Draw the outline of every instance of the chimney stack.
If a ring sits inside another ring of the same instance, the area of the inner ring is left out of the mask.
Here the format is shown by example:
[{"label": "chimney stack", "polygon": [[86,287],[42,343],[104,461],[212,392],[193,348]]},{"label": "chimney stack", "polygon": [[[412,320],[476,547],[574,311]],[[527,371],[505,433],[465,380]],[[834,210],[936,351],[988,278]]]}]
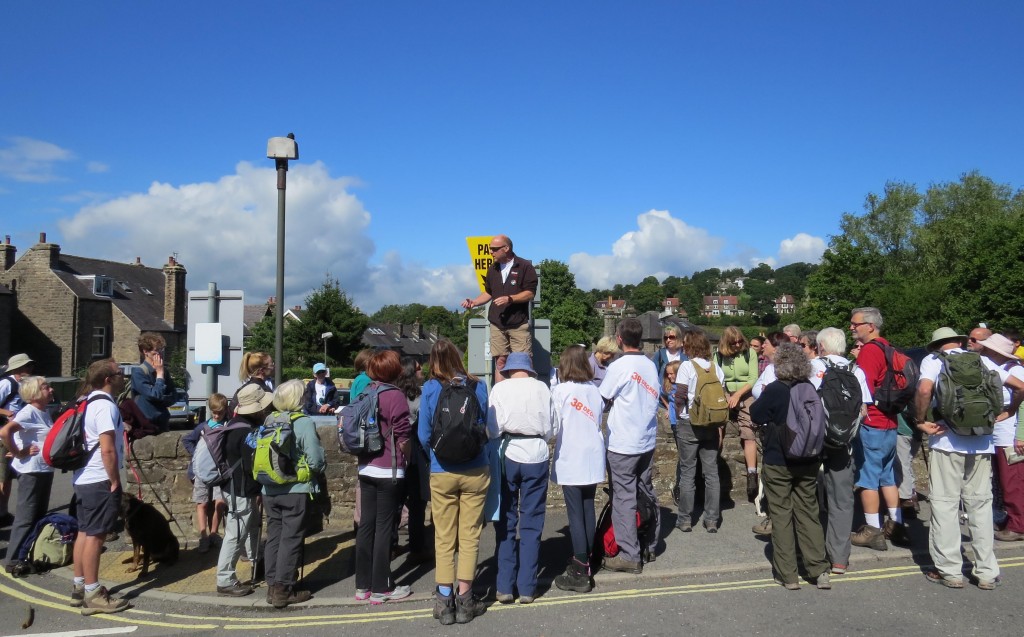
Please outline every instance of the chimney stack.
[{"label": "chimney stack", "polygon": [[59,269],[60,245],[47,242],[47,236],[45,232],[39,232],[39,249],[48,252],[49,269],[54,270]]},{"label": "chimney stack", "polygon": [[6,234],[4,242],[0,247],[0,251],[2,251],[2,266],[4,272],[8,271],[15,263],[16,251],[17,251],[15,246],[11,245],[11,236]]},{"label": "chimney stack", "polygon": [[163,268],[165,279],[164,302],[164,321],[175,330],[185,327],[187,291],[185,285],[187,270],[177,262],[173,256],[168,258],[168,263]]},{"label": "chimney stack", "polygon": [[135,260],[135,265],[140,266],[142,265],[141,257],[139,256],[137,256]]}]

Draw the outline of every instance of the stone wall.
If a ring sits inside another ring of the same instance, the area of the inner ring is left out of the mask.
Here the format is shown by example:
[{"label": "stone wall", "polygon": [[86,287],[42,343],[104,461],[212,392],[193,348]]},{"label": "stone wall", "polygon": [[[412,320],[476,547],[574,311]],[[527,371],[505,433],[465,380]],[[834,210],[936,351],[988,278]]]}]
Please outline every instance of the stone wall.
[{"label": "stone wall", "polygon": [[[152,499],[151,487],[168,503],[183,528],[192,518],[196,506],[191,502],[192,486],[187,477],[188,456],[181,444],[181,438],[188,432],[173,431],[136,441],[133,448],[141,466],[140,476],[150,485],[143,485],[144,497]],[[352,456],[339,452],[336,441],[336,429],[332,426],[320,426],[317,431],[324,444],[327,461],[326,477],[333,509],[331,523],[346,526],[351,519],[355,493],[356,465]],[[719,463],[723,502],[731,498],[737,504],[745,502],[745,465],[738,434],[727,430]],[[659,429],[654,462],[654,483],[660,506],[672,508],[671,490],[673,485],[677,454],[666,418],[662,415],[659,419]],[[927,485],[927,473],[920,455],[914,460],[919,489]],[[563,506],[561,490],[553,485],[549,485],[549,506]],[[128,471],[128,490],[135,491],[139,483],[138,476]],[[702,487],[702,480],[698,470],[698,492]]]}]

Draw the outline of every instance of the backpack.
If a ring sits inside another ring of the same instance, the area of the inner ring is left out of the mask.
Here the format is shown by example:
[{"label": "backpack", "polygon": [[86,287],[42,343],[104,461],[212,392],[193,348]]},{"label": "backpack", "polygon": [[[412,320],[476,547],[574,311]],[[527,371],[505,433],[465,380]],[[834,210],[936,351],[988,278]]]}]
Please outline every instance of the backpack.
[{"label": "backpack", "polygon": [[481,417],[479,404],[475,392],[476,382],[456,378],[453,382],[443,383],[436,405],[431,425],[430,446],[438,460],[445,463],[458,464],[471,461],[480,454],[487,440],[487,433]]},{"label": "backpack", "polygon": [[1002,409],[1002,384],[998,372],[988,369],[981,360],[980,354],[973,352],[948,353],[935,352],[942,364],[942,368],[935,382],[934,391],[937,416],[941,418],[951,430],[960,435],[971,436],[989,435],[993,433],[995,419]]},{"label": "backpack", "polygon": [[781,432],[782,447],[785,457],[793,459],[806,459],[820,456],[824,446],[827,417],[822,402],[810,381],[799,381],[790,386],[790,400],[785,424]]},{"label": "backpack", "polygon": [[704,370],[698,363],[692,362],[697,376],[697,380],[693,402],[689,409],[690,424],[694,426],[722,426],[728,421],[729,409],[724,387],[717,377],[714,361],[708,370]]},{"label": "backpack", "polygon": [[902,411],[913,402],[919,377],[919,372],[917,364],[907,356],[890,345],[882,343],[876,340],[872,340],[867,344],[875,344],[883,350],[886,364],[886,372],[881,384],[873,392],[874,405],[885,415],[893,417]]},{"label": "backpack", "polygon": [[310,481],[311,473],[304,455],[296,459],[295,439],[293,427],[293,422],[304,415],[300,412],[274,412],[269,415],[264,423],[259,427],[255,437],[255,451],[253,461],[253,478],[262,485],[278,485]]},{"label": "backpack", "polygon": [[[614,527],[612,523],[612,501],[608,488],[604,490],[609,493],[609,498],[600,515],[596,527],[596,537],[593,545],[595,556],[615,557],[621,551],[615,535]],[[636,515],[637,535],[638,542],[642,547],[649,545],[650,535],[655,529],[655,516],[659,514],[656,504],[642,490],[638,489],[636,501],[637,507]]]},{"label": "backpack", "polygon": [[249,423],[242,421],[231,421],[212,428],[207,422],[202,425],[201,435],[193,454],[191,462],[194,475],[197,480],[208,486],[219,486],[229,482],[240,460],[233,465],[228,465],[224,445],[228,431],[249,428]]},{"label": "backpack", "polygon": [[[5,379],[9,381],[11,388],[9,393],[0,406],[3,409],[8,409],[8,407],[13,400],[18,397],[19,393],[20,383],[12,376],[6,376]],[[0,425],[6,424],[8,420],[7,416],[0,415]]]},{"label": "backpack", "polygon": [[826,369],[817,392],[826,414],[825,445],[830,448],[841,449],[849,446],[858,433],[863,417],[863,399],[860,382],[853,372],[855,365],[843,366],[833,362],[826,357],[820,357]]},{"label": "backpack", "polygon": [[384,391],[397,390],[393,385],[382,383],[375,383],[358,397],[356,401],[342,408],[338,418],[338,437],[339,447],[342,452],[360,456],[376,456],[384,450],[384,440],[379,421],[379,404],[378,395]]},{"label": "backpack", "polygon": [[106,400],[114,402],[110,396],[105,393],[101,393],[89,398],[82,397],[64,407],[45,438],[41,453],[43,461],[52,468],[67,471],[74,471],[84,467],[99,446],[99,441],[89,450],[86,446],[86,438],[84,426],[86,413],[88,405],[97,400]]},{"label": "backpack", "polygon": [[65,534],[51,523],[46,523],[41,528],[31,548],[28,558],[37,572],[42,572],[54,568],[65,566],[72,563],[74,543],[77,532]]}]

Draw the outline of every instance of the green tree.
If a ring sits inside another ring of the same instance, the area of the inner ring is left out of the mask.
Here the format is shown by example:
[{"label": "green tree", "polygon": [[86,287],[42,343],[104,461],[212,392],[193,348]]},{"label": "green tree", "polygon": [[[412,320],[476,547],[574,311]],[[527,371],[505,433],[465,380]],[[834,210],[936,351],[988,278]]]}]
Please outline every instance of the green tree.
[{"label": "green tree", "polygon": [[766,282],[773,277],[774,271],[768,264],[761,263],[756,267],[751,269],[746,275],[750,278]]},{"label": "green tree", "polygon": [[552,328],[552,353],[556,356],[567,346],[577,343],[591,343],[600,335],[602,327],[601,319],[595,311],[591,296],[577,288],[574,276],[566,264],[555,260],[544,260],[538,264],[538,271],[541,281],[541,302],[536,313],[536,317],[550,319]]},{"label": "green tree", "polygon": [[695,272],[690,278],[692,284],[701,295],[711,295],[715,293],[716,287],[722,278],[722,272],[717,268],[711,268],[700,272]]},{"label": "green tree", "polygon": [[321,333],[332,332],[333,336],[327,340],[328,363],[349,363],[362,346],[362,337],[369,320],[351,301],[341,288],[337,279],[328,275],[320,287],[310,293],[305,300],[305,310],[300,321],[291,321],[285,332],[285,346],[295,358],[284,361],[287,366],[308,366],[323,357],[324,342],[321,338]]},{"label": "green tree", "polygon": [[654,277],[646,277],[633,291],[632,295],[628,300],[638,313],[650,311],[659,311],[663,309],[663,303],[665,295],[660,285]]}]

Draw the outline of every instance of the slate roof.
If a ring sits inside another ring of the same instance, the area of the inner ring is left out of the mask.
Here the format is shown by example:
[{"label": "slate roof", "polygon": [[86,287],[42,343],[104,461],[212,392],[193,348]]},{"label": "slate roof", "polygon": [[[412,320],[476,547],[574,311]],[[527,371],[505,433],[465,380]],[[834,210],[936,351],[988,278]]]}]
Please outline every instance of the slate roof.
[{"label": "slate roof", "polygon": [[[403,355],[422,357],[428,356],[431,348],[438,338],[437,334],[426,329],[422,330],[423,338],[417,338],[410,336],[403,336],[403,330],[401,325],[382,323],[374,323],[367,326],[362,339],[364,345],[370,348],[379,349],[394,349],[400,351]],[[405,334],[411,334],[411,326],[406,326]]]},{"label": "slate roof", "polygon": [[[104,301],[113,303],[120,310],[142,331],[168,331],[173,327],[163,320],[164,310],[165,276],[162,269],[131,263],[122,263],[61,254],[59,258],[59,267],[53,271],[80,299]],[[76,275],[105,275],[114,280],[112,297],[94,295],[91,281],[78,279]]]},{"label": "slate roof", "polygon": [[262,304],[248,305],[243,305],[243,334],[248,335],[251,329],[265,317],[270,315],[272,306],[266,302]]}]

